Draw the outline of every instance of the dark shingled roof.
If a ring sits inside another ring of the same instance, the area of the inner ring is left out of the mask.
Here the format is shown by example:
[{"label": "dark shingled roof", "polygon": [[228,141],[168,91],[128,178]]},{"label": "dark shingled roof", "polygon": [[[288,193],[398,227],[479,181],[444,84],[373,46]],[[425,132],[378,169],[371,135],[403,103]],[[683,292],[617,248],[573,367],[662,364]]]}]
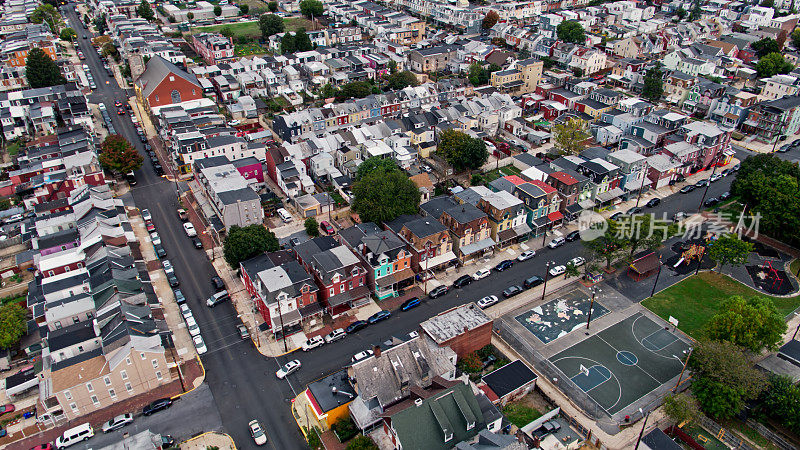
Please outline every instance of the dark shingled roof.
[{"label": "dark shingled roof", "polygon": [[536,374],[526,365],[520,360],[516,360],[482,377],[483,382],[485,382],[500,399],[538,378]]}]

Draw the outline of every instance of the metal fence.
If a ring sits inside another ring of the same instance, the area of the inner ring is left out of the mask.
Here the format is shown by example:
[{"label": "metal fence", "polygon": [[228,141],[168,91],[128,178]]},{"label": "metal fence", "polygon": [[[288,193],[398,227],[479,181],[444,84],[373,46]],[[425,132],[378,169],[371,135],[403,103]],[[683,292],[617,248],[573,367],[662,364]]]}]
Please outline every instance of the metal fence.
[{"label": "metal fence", "polygon": [[746,423],[760,434],[782,450],[795,450],[798,448],[785,440],[785,438],[763,425],[749,418]]},{"label": "metal fence", "polygon": [[727,445],[734,449],[749,450],[756,450],[756,447],[752,446],[711,419],[701,415],[700,422],[703,427],[710,432],[718,439]]}]

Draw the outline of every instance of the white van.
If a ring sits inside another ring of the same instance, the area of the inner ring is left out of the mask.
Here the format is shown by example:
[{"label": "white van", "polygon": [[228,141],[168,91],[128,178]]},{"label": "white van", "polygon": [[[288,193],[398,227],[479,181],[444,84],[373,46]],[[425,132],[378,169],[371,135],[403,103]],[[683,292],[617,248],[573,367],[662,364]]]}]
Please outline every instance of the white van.
[{"label": "white van", "polygon": [[277,208],[277,213],[282,220],[286,223],[288,223],[292,221],[292,217],[290,213],[285,209],[283,208],[279,208],[278,210]]},{"label": "white van", "polygon": [[60,436],[56,440],[56,446],[60,449],[68,447],[80,442],[88,439],[94,436],[94,430],[88,422],[67,430]]}]

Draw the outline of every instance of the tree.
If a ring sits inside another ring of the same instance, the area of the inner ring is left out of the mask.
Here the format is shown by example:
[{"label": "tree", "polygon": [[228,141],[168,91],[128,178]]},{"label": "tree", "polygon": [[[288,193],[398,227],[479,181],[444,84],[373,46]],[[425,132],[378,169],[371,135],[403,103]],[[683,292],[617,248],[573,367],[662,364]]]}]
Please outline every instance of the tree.
[{"label": "tree", "polygon": [[419,82],[416,77],[415,74],[409,71],[404,71],[400,72],[395,72],[390,74],[387,78],[388,84],[391,89],[396,90],[402,89],[408,86],[418,86]]},{"label": "tree", "polygon": [[682,20],[687,16],[688,12],[682,7],[684,6],[680,6],[676,11],[676,16],[680,19],[678,20]]},{"label": "tree", "polygon": [[474,86],[480,86],[488,83],[489,79],[489,74],[487,70],[478,62],[475,62],[470,65],[469,70],[468,78],[470,82]]},{"label": "tree", "polygon": [[730,342],[724,341],[701,341],[696,345],[689,363],[693,370],[695,376],[691,388],[702,410],[707,414],[720,419],[729,418],[738,413],[744,408],[746,402],[757,398],[765,387],[765,379],[763,374],[758,370],[754,368],[752,355],[742,348]]},{"label": "tree", "polygon": [[485,16],[482,22],[482,29],[490,29],[499,21],[499,16],[497,12],[491,9]]},{"label": "tree", "polygon": [[397,71],[398,70],[397,63],[395,60],[390,60],[388,64],[388,67],[390,71],[390,74],[395,74]]},{"label": "tree", "polygon": [[282,18],[274,14],[262,14],[259,19],[259,27],[263,38],[266,39],[275,34],[280,33],[284,31],[284,22]]},{"label": "tree", "polygon": [[304,225],[307,234],[312,237],[318,237],[320,234],[319,228],[319,224],[314,217],[310,217],[305,220]]},{"label": "tree", "polygon": [[796,49],[800,49],[800,28],[798,28],[793,31],[792,32],[790,36],[792,44],[795,48]]},{"label": "tree", "polygon": [[795,385],[791,377],[784,375],[772,375],[768,381],[768,386],[761,396],[758,408],[759,413],[776,421],[796,433],[800,430],[800,386]]},{"label": "tree", "polygon": [[437,153],[441,155],[453,168],[457,172],[469,169],[473,170],[478,169],[483,166],[488,158],[488,152],[486,148],[486,143],[482,139],[469,137],[466,133],[452,129],[448,129],[441,133],[437,149]]},{"label": "tree", "polygon": [[26,76],[28,83],[31,88],[36,88],[53,86],[65,84],[66,80],[61,74],[59,66],[40,48],[36,47],[31,49],[28,54],[26,65]]},{"label": "tree", "polygon": [[782,336],[787,331],[787,326],[781,315],[775,307],[771,299],[764,297],[756,297],[746,300],[740,296],[732,296],[721,304],[719,310],[705,325],[705,335],[712,340],[725,340],[747,349],[755,353],[759,353],[764,349],[775,351],[782,342]]},{"label": "tree", "polygon": [[473,351],[467,354],[460,358],[457,363],[457,367],[463,372],[468,373],[476,373],[480,372],[483,368],[483,363],[480,357],[477,353]]},{"label": "tree", "polygon": [[775,39],[768,38],[764,38],[751,44],[751,48],[755,51],[758,57],[761,58],[771,53],[780,53],[782,48],[779,44]]},{"label": "tree", "polygon": [[346,450],[378,450],[379,448],[373,441],[370,437],[362,434],[360,434],[349,441],[345,449]]},{"label": "tree", "polygon": [[352,98],[364,98],[372,93],[372,85],[365,81],[354,81],[341,86],[337,99],[338,100],[342,100]]},{"label": "tree", "polygon": [[699,0],[695,0],[692,11],[691,12],[689,18],[690,21],[694,21],[700,19],[702,16],[702,12]]},{"label": "tree", "polygon": [[654,250],[661,246],[664,241],[678,232],[678,226],[674,224],[670,224],[666,227],[661,223],[651,214],[640,214],[642,215],[623,216],[617,222],[618,228],[618,234],[623,241],[625,247],[629,248],[629,255],[632,257],[638,250]]},{"label": "tree", "polygon": [[229,231],[223,243],[223,254],[226,261],[232,268],[238,269],[240,262],[263,253],[276,251],[280,248],[276,235],[261,225],[256,224],[245,227],[232,226]]},{"label": "tree", "polygon": [[359,213],[361,220],[365,222],[377,222],[381,223],[391,221],[403,214],[413,214],[417,213],[420,200],[420,193],[417,187],[405,174],[398,170],[388,172],[376,171],[365,176],[353,184],[353,199],[352,208]]},{"label": "tree", "polygon": [[136,10],[138,16],[148,21],[152,21],[156,18],[153,10],[151,6],[147,0],[142,0],[140,4]]},{"label": "tree", "polygon": [[126,174],[140,168],[142,164],[143,158],[131,144],[123,137],[117,134],[113,134],[106,137],[101,146],[102,151],[98,158],[101,165],[104,169],[119,174]]},{"label": "tree", "polygon": [[793,64],[785,60],[783,56],[779,53],[775,52],[774,53],[770,53],[759,59],[755,66],[757,72],[759,77],[770,77],[777,74],[785,74],[790,72],[794,68]]},{"label": "tree", "polygon": [[565,267],[566,271],[565,272],[565,278],[578,277],[580,274],[578,267],[573,263],[572,262],[568,262]]},{"label": "tree", "polygon": [[554,127],[554,138],[556,147],[566,154],[577,154],[584,150],[585,146],[584,141],[591,137],[588,131],[587,121],[576,118],[571,118],[566,121],[558,124]]},{"label": "tree", "polygon": [[31,13],[29,20],[33,23],[37,24],[46,23],[53,34],[58,35],[59,33],[59,29],[63,22],[61,15],[58,11],[52,4],[42,3]]},{"label": "tree", "polygon": [[220,5],[215,5],[213,9],[213,12],[216,17],[217,17],[221,16],[222,12],[222,9]]},{"label": "tree", "polygon": [[187,13],[187,19],[190,23],[194,18],[194,13],[190,11],[190,12]]},{"label": "tree", "polygon": [[249,5],[244,3],[239,5],[240,13],[242,15],[247,15],[249,12]]},{"label": "tree", "polygon": [[299,5],[302,16],[303,15],[310,19],[314,17],[319,17],[323,15],[324,9],[323,5],[320,1],[316,0],[302,0]]},{"label": "tree", "polygon": [[710,258],[719,264],[720,274],[724,265],[740,266],[746,262],[749,255],[753,250],[754,244],[741,240],[737,235],[731,234],[721,236],[715,241],[709,245],[707,251]]},{"label": "tree", "polygon": [[73,28],[67,27],[62,30],[59,36],[60,39],[66,41],[71,42],[78,36]]},{"label": "tree", "polygon": [[584,28],[578,21],[572,20],[566,20],[568,21],[563,21],[556,27],[556,32],[559,39],[565,42],[579,44],[584,44],[586,40]]},{"label": "tree", "polygon": [[274,12],[273,13],[278,11],[278,4],[276,1],[272,1],[268,3],[268,8],[270,12]]},{"label": "tree", "polygon": [[294,39],[295,51],[301,52],[304,51],[309,51],[313,49],[313,44],[311,41],[304,28],[299,28],[295,33]]},{"label": "tree", "polygon": [[543,57],[539,60],[541,60],[545,69],[549,69],[556,65],[556,61],[549,57]]},{"label": "tree", "polygon": [[601,229],[598,231],[603,231],[599,236],[593,239],[582,239],[582,243],[593,257],[605,260],[607,270],[611,268],[611,264],[615,258],[621,255],[624,248],[624,240],[619,236],[617,222],[609,220],[604,222],[605,231]]},{"label": "tree", "polygon": [[231,26],[225,25],[227,26],[223,26],[220,30],[220,34],[225,37],[229,38],[233,37],[234,33],[234,32]]},{"label": "tree", "polygon": [[281,54],[288,54],[292,53],[296,51],[294,36],[290,33],[286,32],[283,36],[281,40],[280,48]]},{"label": "tree", "polygon": [[657,105],[664,92],[663,85],[663,74],[661,70],[661,62],[656,62],[653,67],[648,70],[643,80],[643,87],[642,96],[646,99]]},{"label": "tree", "polygon": [[355,177],[356,181],[361,179],[370,174],[377,172],[382,173],[386,173],[399,170],[393,159],[389,158],[373,157],[369,157],[358,166]]},{"label": "tree", "polygon": [[676,395],[670,395],[665,398],[664,405],[664,412],[676,425],[680,425],[693,422],[700,416],[700,408],[696,399],[688,393],[684,392]]},{"label": "tree", "polygon": [[20,338],[24,335],[27,329],[26,320],[26,310],[17,303],[9,303],[0,307],[0,348],[6,349],[18,342]]}]

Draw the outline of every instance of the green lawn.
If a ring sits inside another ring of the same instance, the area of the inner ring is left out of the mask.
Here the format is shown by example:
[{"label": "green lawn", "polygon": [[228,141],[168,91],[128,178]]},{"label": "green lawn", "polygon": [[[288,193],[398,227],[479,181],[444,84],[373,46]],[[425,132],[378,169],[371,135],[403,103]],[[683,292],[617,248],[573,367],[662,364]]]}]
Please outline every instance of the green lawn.
[{"label": "green lawn", "polygon": [[[715,272],[702,272],[696,276],[692,276],[642,302],[644,306],[666,320],[671,315],[679,320],[679,329],[697,339],[704,325],[718,310],[721,302],[734,295],[740,295],[746,298],[765,295],[738,282],[725,275],[721,275]],[[800,305],[800,297],[783,298],[766,296],[772,299],[777,309],[782,315],[787,316]]]},{"label": "green lawn", "polygon": [[195,28],[196,32],[218,32],[225,27],[230,27],[234,33],[234,37],[243,35],[258,39],[261,35],[258,20],[253,22],[221,24]]},{"label": "green lawn", "polygon": [[709,450],[728,450],[729,448],[708,431],[701,427],[696,425],[692,425],[684,427],[683,431],[690,435],[700,445]]},{"label": "green lawn", "polygon": [[497,179],[501,177],[513,175],[519,175],[522,171],[512,165],[508,165],[497,169],[495,169],[483,174],[483,178],[486,180],[486,184]]},{"label": "green lawn", "polygon": [[267,53],[266,49],[255,43],[249,44],[235,44],[235,56],[242,57],[242,56],[259,55]]},{"label": "green lawn", "polygon": [[519,428],[522,428],[538,418],[542,416],[542,415],[537,409],[524,405],[516,403],[509,403],[502,411],[508,420]]},{"label": "green lawn", "polygon": [[798,272],[800,269],[800,259],[796,259],[791,262],[790,267],[791,272],[796,276],[797,276]]},{"label": "green lawn", "polygon": [[16,155],[19,151],[21,145],[17,142],[13,142],[8,145],[7,150],[8,154],[12,156]]},{"label": "green lawn", "polygon": [[300,28],[304,28],[307,32],[313,29],[312,22],[304,17],[292,17],[290,18],[284,18],[285,31],[295,31]]}]

